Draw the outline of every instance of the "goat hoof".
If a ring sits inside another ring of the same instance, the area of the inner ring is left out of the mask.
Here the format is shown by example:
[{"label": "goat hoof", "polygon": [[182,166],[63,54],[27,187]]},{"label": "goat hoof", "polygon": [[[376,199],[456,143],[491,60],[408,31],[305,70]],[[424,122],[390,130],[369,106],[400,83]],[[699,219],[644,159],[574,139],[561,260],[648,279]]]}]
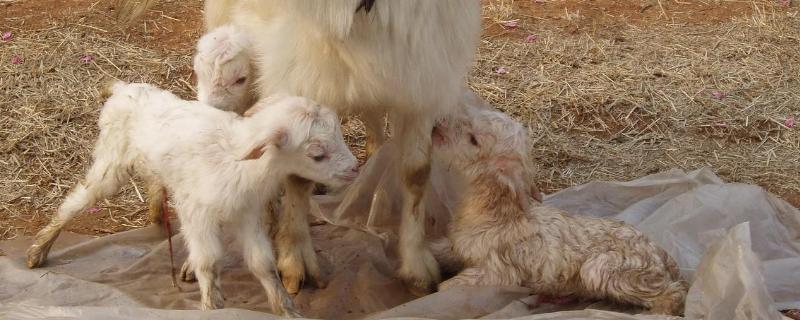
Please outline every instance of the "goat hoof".
[{"label": "goat hoof", "polygon": [[220,309],[224,308],[224,298],[221,292],[220,293],[220,288],[216,286],[212,286],[209,291],[202,295],[201,300],[201,310],[211,310]]},{"label": "goat hoof", "polygon": [[289,318],[303,318],[303,315],[299,313],[299,312],[293,309],[285,309],[283,313],[283,316]]},{"label": "goat hoof", "polygon": [[404,281],[411,292],[418,296],[423,296],[434,292],[439,282],[441,282],[441,277],[437,262],[430,251],[418,251],[416,257],[407,259],[403,262],[399,271],[399,276]]},{"label": "goat hoof", "polygon": [[196,278],[193,269],[187,260],[182,266],[180,272],[180,280],[184,282],[192,282],[196,281]]},{"label": "goat hoof", "polygon": [[42,248],[34,245],[29,248],[27,252],[27,259],[26,263],[29,268],[37,268],[43,265],[45,258],[46,260],[46,255]]},{"label": "goat hoof", "polygon": [[411,280],[404,280],[405,283],[409,291],[414,295],[418,297],[425,296],[434,292],[435,290],[432,285]]},{"label": "goat hoof", "polygon": [[299,291],[300,285],[302,278],[301,276],[291,275],[282,275],[282,282],[288,294],[295,296]]}]

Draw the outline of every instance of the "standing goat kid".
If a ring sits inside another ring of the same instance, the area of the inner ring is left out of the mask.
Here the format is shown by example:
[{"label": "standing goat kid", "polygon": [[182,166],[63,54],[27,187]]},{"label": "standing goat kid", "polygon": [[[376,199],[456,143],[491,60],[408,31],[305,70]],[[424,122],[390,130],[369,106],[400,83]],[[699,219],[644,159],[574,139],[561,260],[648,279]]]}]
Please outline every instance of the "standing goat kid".
[{"label": "standing goat kid", "polygon": [[633,227],[620,221],[571,215],[561,210],[543,205],[531,199],[528,194],[528,180],[524,177],[527,154],[527,136],[523,127],[502,113],[488,110],[468,109],[464,115],[438,124],[432,133],[435,156],[449,166],[462,172],[469,184],[450,227],[448,238],[434,243],[433,248],[438,260],[444,265],[460,264],[467,268],[454,277],[442,283],[439,288],[443,290],[456,285],[517,285],[532,288],[536,293],[548,295],[574,295],[587,298],[612,300],[648,308],[652,313],[681,314],[688,284],[681,280],[676,263],[667,253]]},{"label": "standing goat kid", "polygon": [[97,201],[116,194],[128,178],[131,169],[164,185],[171,193],[189,251],[189,259],[199,282],[202,309],[214,309],[224,307],[218,275],[220,270],[219,260],[226,252],[219,236],[224,229],[229,229],[241,240],[245,263],[264,287],[274,312],[297,316],[292,302],[287,293],[277,280],[271,244],[264,229],[265,205],[276,197],[281,183],[290,175],[334,185],[341,185],[356,178],[358,163],[344,142],[336,114],[332,110],[301,97],[279,96],[257,102],[269,104],[268,112],[260,112],[246,118],[196,102],[182,100],[171,93],[146,84],[128,84],[118,83],[113,86],[113,93],[104,106],[99,119],[100,133],[93,155],[94,161],[84,180],[71,191],[50,223],[36,235],[34,243],[28,250],[28,267],[36,267],[42,264],[63,226],[77,214],[84,211]]}]

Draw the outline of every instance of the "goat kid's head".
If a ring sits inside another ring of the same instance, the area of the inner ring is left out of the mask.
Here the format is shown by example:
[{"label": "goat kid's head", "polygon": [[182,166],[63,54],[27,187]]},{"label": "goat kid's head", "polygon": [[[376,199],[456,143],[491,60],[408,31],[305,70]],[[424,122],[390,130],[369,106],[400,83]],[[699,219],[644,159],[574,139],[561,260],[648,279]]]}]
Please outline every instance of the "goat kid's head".
[{"label": "goat kid's head", "polygon": [[215,29],[201,37],[197,46],[197,52],[194,58],[193,68],[197,78],[197,86],[198,100],[219,109],[242,114],[252,105],[254,96],[251,90],[254,76],[249,40],[246,34],[235,27],[227,25]]},{"label": "goat kid's head", "polygon": [[478,180],[491,179],[493,183],[497,183],[501,189],[496,192],[509,192],[520,200],[523,207],[527,206],[528,196],[541,201],[541,195],[532,181],[527,156],[528,149],[526,131],[522,125],[501,112],[471,107],[467,107],[460,113],[438,122],[432,132],[434,156],[445,164],[462,172],[470,183],[484,183]]},{"label": "goat kid's head", "polygon": [[[258,159],[271,148],[275,151],[272,163],[284,173],[297,176],[336,188],[340,188],[356,179],[358,172],[357,160],[345,143],[337,115],[331,108],[321,106],[313,101],[302,97],[278,95],[261,99],[253,108],[256,112],[248,118],[259,128],[274,127],[270,131],[265,130],[254,136],[265,137],[255,143],[243,160]],[[265,123],[273,123],[278,125],[273,126],[257,125]]]}]

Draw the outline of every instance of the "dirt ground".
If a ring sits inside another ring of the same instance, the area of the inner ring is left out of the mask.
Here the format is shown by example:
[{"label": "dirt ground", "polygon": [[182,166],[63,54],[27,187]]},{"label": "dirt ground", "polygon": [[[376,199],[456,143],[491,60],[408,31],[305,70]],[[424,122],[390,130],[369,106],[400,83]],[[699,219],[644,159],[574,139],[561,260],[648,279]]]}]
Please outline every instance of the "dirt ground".
[{"label": "dirt ground", "polygon": [[[496,75],[488,74],[505,59],[505,44],[509,41],[521,42],[530,37],[547,37],[548,45],[561,39],[619,43],[631,42],[629,34],[653,32],[659,30],[702,32],[707,29],[712,32],[734,20],[747,20],[754,16],[774,15],[794,17],[793,24],[797,24],[797,5],[782,1],[622,1],[607,0],[534,1],[484,0],[485,27],[480,60],[470,79],[473,88],[504,110],[530,124],[535,118],[527,116],[532,111],[516,110],[516,100],[505,98],[515,90],[520,91],[528,88],[525,77],[483,81],[487,78],[497,79]],[[44,34],[68,27],[82,35],[97,36],[152,52],[156,55],[175,57],[175,68],[164,75],[154,75],[154,80],[186,97],[191,97],[191,69],[188,62],[202,27],[200,1],[163,1],[150,10],[143,19],[130,26],[122,27],[114,18],[113,0],[1,0],[0,8],[0,31],[12,31],[17,38],[30,33]],[[80,172],[67,173],[61,170],[81,171],[89,163],[87,141],[91,141],[93,129],[87,128],[84,136],[72,143],[80,152],[48,178],[21,178],[9,172],[0,177],[5,184],[3,190],[25,189],[28,184],[40,189],[53,190],[47,203],[32,201],[30,195],[5,196],[0,213],[0,239],[7,239],[35,232],[48,218],[62,196],[75,181],[70,179]],[[550,192],[594,179],[628,179],[673,167],[691,169],[703,162],[661,161],[649,167],[626,171],[626,163],[614,164],[615,159],[609,159],[600,165],[573,165],[574,162],[594,162],[593,149],[565,151],[540,146],[533,151],[541,173],[543,191]],[[145,204],[137,200],[139,191],[126,188],[124,198],[133,205],[119,205],[117,201],[105,202],[97,212],[84,215],[70,224],[69,231],[97,235],[122,231],[144,225]],[[623,132],[629,140],[638,133],[643,138],[654,123],[625,124],[615,116],[592,112],[594,101],[587,104],[559,105],[574,122],[588,125],[598,121],[603,124],[584,137],[613,145]],[[800,192],[795,175],[800,171],[800,163],[785,162],[782,166],[799,170],[785,173],[789,180],[755,175],[738,175],[739,169],[716,168],[723,179],[758,184],[777,194],[796,206],[800,206]],[[24,149],[24,138],[3,150],[3,166],[19,165],[36,158],[37,148]],[[779,136],[759,137],[753,144],[768,142],[780,144],[798,136],[785,134],[796,129],[773,127],[769,130]],[[547,132],[567,139],[574,138],[569,128],[556,128]],[[349,137],[357,148],[363,147],[363,134],[353,129]],[[728,134],[712,128],[705,131],[696,131],[697,135]],[[20,101],[6,101],[5,110],[16,107]],[[93,126],[94,120],[89,117],[78,125]],[[800,117],[800,108],[796,105],[788,109]],[[741,161],[746,162],[752,159],[741,150]],[[796,35],[787,35],[789,43],[797,43]],[[0,68],[11,68],[6,61],[1,61]],[[0,43],[0,50],[7,50],[4,43]],[[0,136],[0,141],[13,139]],[[660,159],[673,156],[653,156]],[[669,144],[658,147],[670,149]],[[642,120],[655,119],[641,116]]]}]

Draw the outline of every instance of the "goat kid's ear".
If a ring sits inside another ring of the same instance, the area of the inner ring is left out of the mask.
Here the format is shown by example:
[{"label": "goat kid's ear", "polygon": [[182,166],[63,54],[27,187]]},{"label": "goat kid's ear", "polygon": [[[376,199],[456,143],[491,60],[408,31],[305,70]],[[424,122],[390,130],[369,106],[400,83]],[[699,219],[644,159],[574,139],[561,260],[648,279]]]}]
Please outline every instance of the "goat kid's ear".
[{"label": "goat kid's ear", "polygon": [[253,147],[250,150],[241,160],[254,160],[259,158],[265,153],[268,148],[272,147],[278,149],[285,147],[288,142],[288,132],[284,129],[279,129],[267,138],[259,142]]},{"label": "goat kid's ear", "polygon": [[[493,165],[498,176],[499,182],[503,184],[507,191],[511,193],[513,198],[517,200],[521,209],[526,210],[530,205],[530,197],[532,194],[533,189],[529,186],[525,170],[522,164],[519,161],[503,158],[493,160]],[[539,190],[534,187],[532,188],[534,189]]]}]

